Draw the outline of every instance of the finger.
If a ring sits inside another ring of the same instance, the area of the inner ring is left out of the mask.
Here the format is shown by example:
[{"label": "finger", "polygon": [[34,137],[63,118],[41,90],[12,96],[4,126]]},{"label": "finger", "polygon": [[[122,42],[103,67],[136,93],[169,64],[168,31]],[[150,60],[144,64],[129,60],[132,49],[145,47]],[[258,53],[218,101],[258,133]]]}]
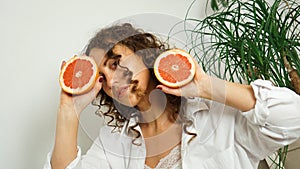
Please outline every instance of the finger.
[{"label": "finger", "polygon": [[97,79],[93,89],[96,96],[98,94],[102,87],[102,83],[103,77],[101,76],[100,75]]},{"label": "finger", "polygon": [[180,88],[170,88],[166,86],[162,85],[157,85],[157,87],[156,88],[161,90],[165,93],[177,96],[178,96],[182,95],[180,93]]},{"label": "finger", "polygon": [[62,61],[61,66],[61,71],[62,69],[66,64],[66,61]]}]

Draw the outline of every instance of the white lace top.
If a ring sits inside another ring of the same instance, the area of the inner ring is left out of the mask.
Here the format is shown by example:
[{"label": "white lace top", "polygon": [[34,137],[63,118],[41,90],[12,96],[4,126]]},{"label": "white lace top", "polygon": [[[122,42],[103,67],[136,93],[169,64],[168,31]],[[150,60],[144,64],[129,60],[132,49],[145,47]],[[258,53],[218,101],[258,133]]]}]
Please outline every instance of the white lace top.
[{"label": "white lace top", "polygon": [[144,169],[181,169],[181,157],[180,148],[180,144],[179,144],[171,150],[169,154],[161,159],[155,168],[152,168],[148,166],[145,164]]}]

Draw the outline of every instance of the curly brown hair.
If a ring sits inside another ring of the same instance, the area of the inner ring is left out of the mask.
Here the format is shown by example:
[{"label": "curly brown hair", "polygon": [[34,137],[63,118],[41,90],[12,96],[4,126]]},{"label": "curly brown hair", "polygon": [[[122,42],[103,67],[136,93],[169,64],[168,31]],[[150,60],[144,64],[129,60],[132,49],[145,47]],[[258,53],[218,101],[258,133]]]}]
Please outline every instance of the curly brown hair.
[{"label": "curly brown hair", "polygon": [[[125,23],[120,25],[116,25],[100,30],[90,41],[86,48],[85,54],[89,56],[91,49],[96,48],[103,49],[106,53],[106,57],[111,58],[117,57],[116,56],[113,51],[114,46],[119,45],[123,45],[127,47],[143,59],[144,64],[149,68],[147,69],[152,69],[155,60],[158,55],[166,50],[170,49],[168,44],[160,40],[152,34],[144,32],[143,30],[134,28],[131,24]],[[137,109],[123,105],[112,98],[105,93],[103,89],[101,89],[96,98],[92,104],[98,106],[98,110],[96,112],[98,115],[110,118],[106,125],[114,127],[113,131],[121,131],[121,129],[129,118],[138,117]],[[187,131],[187,127],[192,125],[194,123],[186,117],[182,110],[182,105],[186,102],[185,98],[172,95],[166,93],[167,104],[171,109],[173,113],[170,118],[174,122],[182,123],[183,125],[184,132],[191,135],[196,136],[196,134]],[[134,138],[133,142],[142,135],[141,133],[134,128],[138,125],[138,121],[134,126],[129,126],[129,132]],[[154,75],[154,71],[150,71],[151,77],[157,85],[160,83]],[[136,84],[139,82],[133,81],[130,83]]]}]

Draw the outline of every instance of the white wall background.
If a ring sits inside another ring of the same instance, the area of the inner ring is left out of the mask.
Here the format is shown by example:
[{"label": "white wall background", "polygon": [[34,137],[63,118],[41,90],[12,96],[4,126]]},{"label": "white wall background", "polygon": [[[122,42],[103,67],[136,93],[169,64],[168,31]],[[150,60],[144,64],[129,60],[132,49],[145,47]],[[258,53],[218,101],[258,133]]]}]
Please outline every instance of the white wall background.
[{"label": "white wall background", "polygon": [[[42,168],[47,154],[51,149],[54,142],[56,115],[59,99],[60,88],[58,82],[58,76],[61,62],[80,52],[91,38],[99,29],[125,17],[134,19],[125,19],[139,24],[150,30],[161,30],[161,23],[165,26],[169,24],[166,18],[177,19],[183,19],[189,6],[193,0],[110,0],[0,0],[0,7],[0,76],[1,80],[0,87],[0,128],[1,132],[0,141],[0,169],[35,169]],[[79,132],[79,143],[85,152],[98,133],[98,129],[102,124],[102,120],[94,115],[95,108],[91,106],[81,116],[81,124]],[[190,16],[200,18],[205,17],[205,10],[206,0],[197,0],[190,12]],[[293,165],[286,168],[294,169],[300,165],[295,163],[299,157],[299,153],[291,152],[292,157],[287,161]],[[151,17],[148,13],[156,13],[155,18]]]},{"label": "white wall background", "polygon": [[[131,0],[127,1],[121,0],[11,0],[0,0],[0,47],[1,59],[0,74],[1,76],[0,91],[0,127],[1,131],[0,146],[0,168],[5,169],[35,169],[42,168],[48,151],[52,148],[54,140],[57,106],[58,107],[60,88],[58,82],[58,77],[61,61],[69,58],[82,50],[89,40],[99,28],[107,25],[119,19],[133,15],[147,13],[157,13],[170,15],[183,19],[188,8],[193,0]],[[88,147],[97,132],[98,128],[101,124],[101,120],[94,114],[94,109],[89,107],[86,113],[83,112],[79,137],[79,142],[85,151]],[[206,0],[198,0],[192,9],[190,16],[203,17],[205,14],[205,6]]]}]

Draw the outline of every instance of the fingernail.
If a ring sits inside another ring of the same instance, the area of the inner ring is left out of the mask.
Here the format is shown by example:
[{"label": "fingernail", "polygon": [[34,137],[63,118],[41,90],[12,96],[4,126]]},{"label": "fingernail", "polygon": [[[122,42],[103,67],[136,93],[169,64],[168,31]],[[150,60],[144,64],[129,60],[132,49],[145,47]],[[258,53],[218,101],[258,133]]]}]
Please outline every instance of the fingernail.
[{"label": "fingernail", "polygon": [[162,87],[158,86],[158,87],[155,88],[161,90],[162,90]]},{"label": "fingernail", "polygon": [[103,78],[102,75],[99,79],[99,82],[102,83],[103,82]]}]

